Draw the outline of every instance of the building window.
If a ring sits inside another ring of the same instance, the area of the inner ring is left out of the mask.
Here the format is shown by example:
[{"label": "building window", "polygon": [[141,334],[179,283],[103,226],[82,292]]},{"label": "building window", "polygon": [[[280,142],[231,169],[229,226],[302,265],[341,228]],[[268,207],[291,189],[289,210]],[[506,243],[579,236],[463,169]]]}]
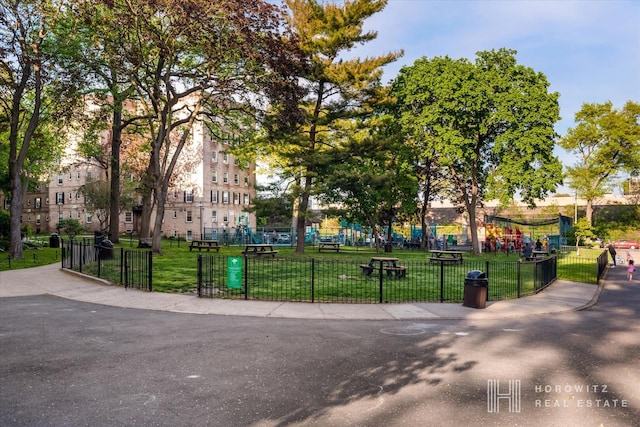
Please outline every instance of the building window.
[{"label": "building window", "polygon": [[177,219],[177,212],[178,211],[174,210],[172,215],[174,219]]},{"label": "building window", "polygon": [[48,196],[45,200],[46,205],[49,205],[49,199]]},{"label": "building window", "polygon": [[92,176],[92,172],[91,171],[87,171],[86,176],[87,180],[91,180]]},{"label": "building window", "polygon": [[41,198],[37,197],[36,199],[35,197],[34,203],[34,207],[37,209],[41,208]]},{"label": "building window", "polygon": [[132,223],[133,221],[133,213],[132,211],[128,211],[126,212],[125,213],[125,223]]},{"label": "building window", "polygon": [[222,196],[222,203],[224,204],[228,204],[229,202],[229,192],[225,191],[223,191]]},{"label": "building window", "polygon": [[194,201],[194,193],[193,191],[189,192],[184,191],[184,201],[188,203],[193,203]]},{"label": "building window", "polygon": [[68,179],[71,180],[72,180],[72,175],[73,177],[72,172],[69,172],[68,175]]},{"label": "building window", "polygon": [[78,211],[76,216],[79,221],[81,218],[81,213],[82,212]]},{"label": "building window", "polygon": [[228,155],[225,151],[225,153],[223,153],[223,162],[224,164],[228,164]]},{"label": "building window", "polygon": [[229,215],[228,217],[228,212],[225,212],[223,215],[223,222],[227,223],[228,221]]},{"label": "building window", "polygon": [[217,222],[217,211],[213,210],[215,211],[212,211],[212,222],[215,223]]},{"label": "building window", "polygon": [[41,223],[41,215],[39,214],[36,215],[36,219],[35,221],[37,225],[40,225]]},{"label": "building window", "polygon": [[250,199],[249,194],[246,194],[245,192],[244,197],[244,205],[249,205],[250,203]]},{"label": "building window", "polygon": [[63,214],[60,210],[60,212],[58,212],[58,222],[62,220],[63,218]]},{"label": "building window", "polygon": [[72,211],[69,211],[68,216],[69,219],[72,219],[73,218]]},{"label": "building window", "polygon": [[192,212],[191,210],[187,210],[186,213],[186,221],[187,223],[191,223],[192,221]]},{"label": "building window", "polygon": [[239,176],[238,174],[234,174],[234,183],[235,185],[239,185]]},{"label": "building window", "polygon": [[245,186],[248,186],[249,184],[249,176],[245,176],[244,178],[244,182]]},{"label": "building window", "polygon": [[87,212],[86,215],[86,223],[90,224],[91,222],[92,224],[92,218],[93,214],[89,212]]},{"label": "building window", "polygon": [[46,214],[45,217],[45,221],[48,222],[50,221],[50,218],[48,214]]},{"label": "building window", "polygon": [[57,192],[56,195],[56,204],[61,205],[59,204],[64,204],[64,193],[62,192]]},{"label": "building window", "polygon": [[224,184],[228,184],[229,180],[228,182],[228,174],[229,173],[225,172],[223,174],[223,182]]},{"label": "building window", "polygon": [[58,185],[62,185],[63,183],[63,176],[62,174],[58,174]]},{"label": "building window", "polygon": [[68,199],[71,200],[73,199],[73,195],[72,192],[69,192],[68,195]]},{"label": "building window", "polygon": [[240,194],[236,192],[233,192],[233,204],[239,204],[240,202]]},{"label": "building window", "polygon": [[79,170],[76,175],[76,179],[79,180],[81,179],[81,173]]},{"label": "building window", "polygon": [[211,203],[218,203],[218,191],[211,190],[211,194],[210,192],[211,198]]},{"label": "building window", "polygon": [[81,199],[81,194],[82,193],[78,192],[76,194],[76,199],[79,200]]},{"label": "building window", "polygon": [[211,152],[211,159],[213,163],[217,163],[218,161],[217,150],[216,152],[215,150]]},{"label": "building window", "polygon": [[215,183],[218,181],[217,176],[217,171],[213,170],[211,172],[211,181]]}]

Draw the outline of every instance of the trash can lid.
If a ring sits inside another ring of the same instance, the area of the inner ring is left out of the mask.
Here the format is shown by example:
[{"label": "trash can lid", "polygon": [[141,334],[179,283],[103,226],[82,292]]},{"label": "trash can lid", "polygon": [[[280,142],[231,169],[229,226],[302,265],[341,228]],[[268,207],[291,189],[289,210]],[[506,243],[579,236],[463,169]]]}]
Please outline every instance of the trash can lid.
[{"label": "trash can lid", "polygon": [[466,278],[473,279],[479,279],[486,278],[486,273],[483,272],[479,270],[473,270],[468,272],[467,273]]}]

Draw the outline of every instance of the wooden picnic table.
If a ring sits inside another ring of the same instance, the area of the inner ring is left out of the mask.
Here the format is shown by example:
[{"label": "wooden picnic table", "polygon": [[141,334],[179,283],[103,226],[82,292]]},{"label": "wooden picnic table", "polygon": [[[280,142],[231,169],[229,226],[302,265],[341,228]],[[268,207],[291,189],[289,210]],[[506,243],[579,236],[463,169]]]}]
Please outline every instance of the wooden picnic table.
[{"label": "wooden picnic table", "polygon": [[260,257],[264,255],[270,255],[274,258],[278,251],[275,251],[272,244],[245,244],[245,248],[242,252],[242,254],[247,255],[254,255]]},{"label": "wooden picnic table", "polygon": [[[360,266],[362,269],[363,274],[368,276],[372,274],[372,272],[378,268],[382,267],[383,270],[386,271],[388,276],[395,276],[395,278],[402,278],[406,276],[406,266],[401,266],[397,265],[399,258],[383,257],[371,257],[369,264],[361,264]],[[378,263],[378,266],[375,264]]]},{"label": "wooden picnic table", "polygon": [[219,240],[192,240],[190,244],[189,249],[191,251],[194,249],[198,249],[198,251],[205,250],[209,251],[213,249],[219,252],[220,247],[218,241]]},{"label": "wooden picnic table", "polygon": [[318,248],[318,252],[325,251],[332,251],[339,252],[340,248],[340,243],[334,242],[320,242]]},{"label": "wooden picnic table", "polygon": [[526,260],[529,261],[542,258],[548,257],[550,256],[550,252],[545,250],[535,250],[531,251],[531,255],[528,257],[526,257]]},{"label": "wooden picnic table", "polygon": [[430,262],[436,262],[447,263],[447,262],[454,263],[458,262],[462,264],[463,260],[464,251],[442,250],[431,250],[430,253],[430,259],[429,257]]}]

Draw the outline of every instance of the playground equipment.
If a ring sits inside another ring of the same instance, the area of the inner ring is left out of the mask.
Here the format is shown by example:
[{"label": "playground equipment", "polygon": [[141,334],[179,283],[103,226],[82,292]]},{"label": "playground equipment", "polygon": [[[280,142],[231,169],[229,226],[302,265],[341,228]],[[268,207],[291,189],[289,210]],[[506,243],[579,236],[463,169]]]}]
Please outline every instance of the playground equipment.
[{"label": "playground equipment", "polygon": [[557,250],[562,246],[566,245],[567,241],[566,237],[569,230],[573,227],[573,222],[572,218],[566,216],[560,215],[556,217],[533,220],[515,219],[504,217],[489,215],[484,215],[485,233],[485,247],[490,250],[512,249],[519,250],[527,243],[532,242],[539,238],[549,250]]}]

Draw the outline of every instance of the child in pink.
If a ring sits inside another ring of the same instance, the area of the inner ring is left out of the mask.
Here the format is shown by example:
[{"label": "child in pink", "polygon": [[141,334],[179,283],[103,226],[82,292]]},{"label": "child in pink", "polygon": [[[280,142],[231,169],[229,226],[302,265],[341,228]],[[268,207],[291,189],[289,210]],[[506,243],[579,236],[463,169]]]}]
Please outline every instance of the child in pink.
[{"label": "child in pink", "polygon": [[635,271],[635,268],[633,259],[628,260],[627,275],[629,281],[632,281],[633,272]]}]

